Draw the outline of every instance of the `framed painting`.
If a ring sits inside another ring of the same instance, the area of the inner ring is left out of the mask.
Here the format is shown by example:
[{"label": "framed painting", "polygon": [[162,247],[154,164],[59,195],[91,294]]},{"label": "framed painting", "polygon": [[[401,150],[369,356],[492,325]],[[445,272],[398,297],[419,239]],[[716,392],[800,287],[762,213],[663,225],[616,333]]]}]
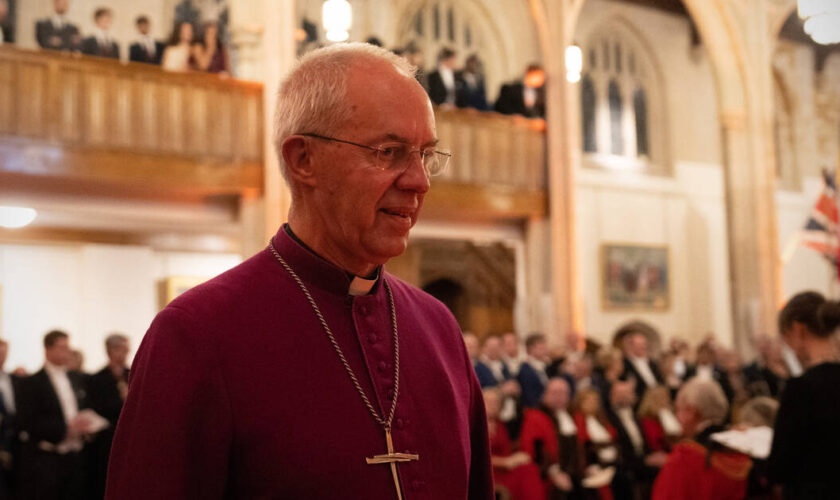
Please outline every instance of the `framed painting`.
[{"label": "framed painting", "polygon": [[663,245],[644,245],[617,243],[603,243],[601,247],[602,299],[603,310],[623,310],[660,312],[668,310],[670,306],[670,287],[669,248]]},{"label": "framed painting", "polygon": [[172,276],[162,281],[161,286],[161,308],[163,308],[178,296],[190,289],[206,281],[207,278],[188,276]]}]

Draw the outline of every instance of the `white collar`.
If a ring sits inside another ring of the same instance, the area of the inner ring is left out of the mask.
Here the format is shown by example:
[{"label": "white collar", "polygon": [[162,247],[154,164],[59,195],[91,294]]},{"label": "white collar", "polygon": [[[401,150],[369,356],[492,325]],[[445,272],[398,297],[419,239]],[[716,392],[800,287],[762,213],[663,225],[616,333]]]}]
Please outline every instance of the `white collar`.
[{"label": "white collar", "polygon": [[545,371],[546,367],[546,363],[538,359],[528,355],[525,361],[535,369],[539,371]]},{"label": "white collar", "polygon": [[44,367],[45,371],[51,376],[62,375],[66,375],[68,371],[66,367],[55,365],[45,360]]},{"label": "white collar", "polygon": [[372,289],[376,283],[378,276],[378,272],[376,278],[371,279],[355,276],[351,282],[348,292],[350,296],[356,296],[367,295]]},{"label": "white collar", "polygon": [[109,32],[97,27],[96,29],[95,27],[95,35],[98,40],[105,41],[110,41],[111,37],[109,33]]},{"label": "white collar", "polygon": [[59,28],[63,27],[66,23],[64,16],[56,14],[52,14],[54,15],[51,18],[51,22],[54,26]]}]

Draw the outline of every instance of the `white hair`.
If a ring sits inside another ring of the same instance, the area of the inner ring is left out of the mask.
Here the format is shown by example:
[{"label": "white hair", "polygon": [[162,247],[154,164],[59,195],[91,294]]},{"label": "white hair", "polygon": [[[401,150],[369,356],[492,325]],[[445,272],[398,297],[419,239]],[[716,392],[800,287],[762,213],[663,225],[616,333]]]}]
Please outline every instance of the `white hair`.
[{"label": "white hair", "polygon": [[367,43],[342,43],[315,50],[303,56],[297,64],[280,84],[275,113],[274,143],[281,165],[281,172],[287,181],[286,169],[281,150],[283,141],[291,135],[303,133],[315,133],[328,136],[332,130],[350,119],[352,111],[346,102],[347,79],[351,69],[360,64],[370,64],[383,63],[392,67],[397,73],[413,79],[417,69],[401,57],[388,50]]},{"label": "white hair", "polygon": [[682,402],[686,406],[696,409],[702,420],[709,421],[714,424],[721,424],[725,421],[728,414],[729,406],[727,399],[719,384],[715,381],[698,377],[694,377],[685,384],[679,391],[677,395],[677,400]]}]

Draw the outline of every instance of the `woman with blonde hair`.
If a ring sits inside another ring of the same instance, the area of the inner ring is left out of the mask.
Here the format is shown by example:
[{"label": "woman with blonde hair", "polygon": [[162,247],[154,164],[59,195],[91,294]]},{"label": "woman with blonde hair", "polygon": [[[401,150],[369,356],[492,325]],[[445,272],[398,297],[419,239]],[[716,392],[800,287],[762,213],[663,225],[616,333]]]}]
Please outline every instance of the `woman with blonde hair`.
[{"label": "woman with blonde hair", "polygon": [[641,424],[646,443],[652,452],[661,451],[669,452],[674,444],[679,440],[682,434],[682,428],[673,412],[669,389],[664,386],[657,386],[647,390],[638,408],[637,416]]}]

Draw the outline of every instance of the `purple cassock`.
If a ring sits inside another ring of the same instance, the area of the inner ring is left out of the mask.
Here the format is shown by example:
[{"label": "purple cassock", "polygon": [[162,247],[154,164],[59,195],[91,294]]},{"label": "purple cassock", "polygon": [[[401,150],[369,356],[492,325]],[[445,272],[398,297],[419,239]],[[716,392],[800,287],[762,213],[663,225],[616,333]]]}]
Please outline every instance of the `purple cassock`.
[{"label": "purple cassock", "polygon": [[[385,435],[358,394],[302,291],[267,248],[233,269],[181,295],[156,317],[140,346],[132,367],[129,391],[116,432],[110,461],[106,498],[115,500],[146,499],[282,498],[287,499],[396,499],[397,493],[389,464],[366,464],[366,458],[386,453]],[[419,454],[419,460],[396,465],[406,500],[492,499],[493,495],[487,428],[482,396],[456,322],[446,307],[430,296],[385,272],[368,295],[349,296],[350,275],[314,254],[281,228],[274,238],[274,246],[305,283],[378,414],[388,411],[394,392],[393,335],[386,289],[380,281],[387,280],[393,292],[399,335],[400,357],[399,389],[392,433],[395,452]]]}]

